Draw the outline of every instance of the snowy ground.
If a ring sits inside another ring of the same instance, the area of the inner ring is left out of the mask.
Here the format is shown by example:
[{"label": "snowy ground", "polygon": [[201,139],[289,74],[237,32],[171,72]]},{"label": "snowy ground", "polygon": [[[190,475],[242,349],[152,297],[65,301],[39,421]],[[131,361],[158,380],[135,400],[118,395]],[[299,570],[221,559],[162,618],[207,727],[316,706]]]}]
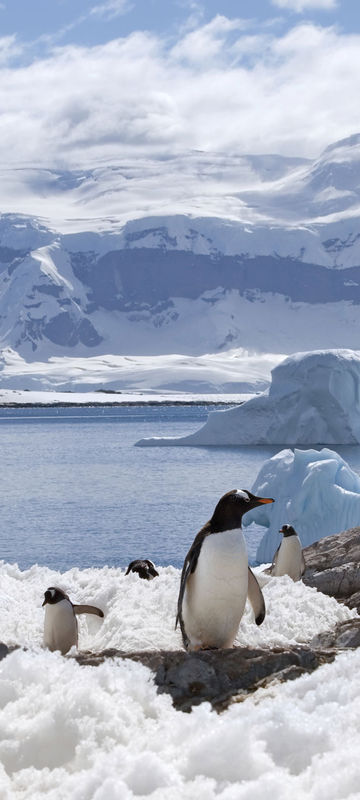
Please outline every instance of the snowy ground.
[{"label": "snowy ground", "polygon": [[27,362],[12,349],[0,350],[0,361],[1,399],[5,390],[29,390],[39,392],[67,392],[92,393],[98,390],[104,390],[161,395],[199,394],[203,397],[215,394],[252,394],[266,388],[270,382],[272,369],[284,359],[283,354],[253,354],[240,348],[224,352],[197,356],[175,354],[159,356],[130,356],[110,355],[79,358],[53,357],[43,362]]},{"label": "snowy ground", "polygon": [[[3,789],[0,798],[36,798],[96,800],[118,800],[146,796],[158,800],[181,798],[204,800],[261,800],[271,793],[279,800],[314,798],[328,800],[358,797],[360,770],[355,754],[360,746],[358,723],[360,708],[360,653],[341,654],[334,664],[322,667],[310,676],[262,690],[218,716],[206,703],[186,714],[174,710],[169,697],[157,695],[150,672],[140,664],[115,660],[96,667],[79,667],[74,660],[41,650],[43,611],[41,604],[44,590],[54,583],[65,587],[73,600],[95,602],[105,610],[105,620],[80,618],[80,648],[97,650],[112,646],[126,649],[179,648],[180,638],[173,626],[180,571],[171,567],[160,569],[160,577],[149,584],[132,575],[126,577],[121,569],[73,569],[62,576],[44,567],[35,566],[23,573],[14,565],[0,564],[2,640],[29,646],[29,651],[16,651],[0,663],[0,776]],[[264,625],[256,629],[249,608],[240,627],[239,644],[268,645],[307,641],[316,633],[353,616],[353,612],[303,584],[264,576],[264,591],[268,612]]]}]

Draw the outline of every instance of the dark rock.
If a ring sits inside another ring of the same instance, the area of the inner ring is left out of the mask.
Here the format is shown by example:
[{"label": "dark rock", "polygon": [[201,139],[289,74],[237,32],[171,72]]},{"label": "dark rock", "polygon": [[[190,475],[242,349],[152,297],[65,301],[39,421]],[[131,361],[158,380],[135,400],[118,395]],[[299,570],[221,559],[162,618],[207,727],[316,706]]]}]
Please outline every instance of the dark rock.
[{"label": "dark rock", "polygon": [[324,538],[303,549],[306,565],[306,570],[303,579],[307,585],[316,587],[320,591],[334,597],[347,605],[360,611],[360,526]]},{"label": "dark rock", "polygon": [[0,661],[6,657],[14,648],[10,648],[5,644],[1,642],[0,643]]},{"label": "dark rock", "polygon": [[239,648],[224,650],[189,653],[182,651],[169,651],[128,653],[123,651],[109,650],[97,654],[91,653],[80,653],[75,657],[79,664],[96,666],[110,657],[126,658],[142,663],[155,673],[155,681],[159,693],[170,693],[175,708],[184,711],[190,711],[193,706],[205,701],[210,702],[216,710],[221,710],[227,707],[234,697],[239,701],[261,686],[266,686],[272,681],[282,681],[294,679],[305,673],[311,672],[321,664],[334,660],[336,653],[336,649],[314,649],[308,646],[293,646],[286,648],[261,649]]},{"label": "dark rock", "polygon": [[312,648],[333,649],[340,650],[356,648],[360,646],[360,619],[356,618],[338,624],[333,631],[329,631],[321,633],[315,636],[308,645]]}]

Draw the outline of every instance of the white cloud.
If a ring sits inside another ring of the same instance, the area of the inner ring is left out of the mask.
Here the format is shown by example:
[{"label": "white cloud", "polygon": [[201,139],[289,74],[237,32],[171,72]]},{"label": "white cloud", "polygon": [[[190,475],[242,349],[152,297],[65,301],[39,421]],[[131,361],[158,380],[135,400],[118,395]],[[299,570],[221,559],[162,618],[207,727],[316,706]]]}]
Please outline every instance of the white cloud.
[{"label": "white cloud", "polygon": [[4,66],[22,54],[24,50],[23,46],[19,43],[17,39],[15,34],[3,37],[0,37],[0,66]]},{"label": "white cloud", "polygon": [[90,15],[101,17],[105,19],[110,20],[116,17],[128,12],[132,6],[127,0],[104,0],[106,1],[92,7],[90,11]]},{"label": "white cloud", "polygon": [[285,9],[299,13],[309,10],[331,10],[337,8],[338,4],[338,0],[272,0],[273,5],[283,9]]},{"label": "white cloud", "polygon": [[[47,58],[38,58],[28,66],[0,69],[0,163],[33,163],[74,167],[80,165],[94,166],[103,159],[139,158],[166,157],[191,149],[231,152],[276,152],[295,155],[317,155],[327,144],[360,129],[356,100],[360,92],[360,36],[340,33],[333,29],[307,24],[297,25],[282,37],[268,30],[266,36],[245,30],[241,21],[218,16],[210,23],[182,36],[170,52],[159,37],[141,32],[95,47],[68,46],[53,48]],[[0,68],[17,46],[16,39],[0,39]]]},{"label": "white cloud", "polygon": [[229,33],[233,32],[240,31],[247,27],[247,22],[239,19],[235,19],[231,20],[221,15],[217,15],[208,23],[185,35],[174,47],[172,53],[173,57],[186,60],[190,62],[199,63],[209,62],[222,53]]}]

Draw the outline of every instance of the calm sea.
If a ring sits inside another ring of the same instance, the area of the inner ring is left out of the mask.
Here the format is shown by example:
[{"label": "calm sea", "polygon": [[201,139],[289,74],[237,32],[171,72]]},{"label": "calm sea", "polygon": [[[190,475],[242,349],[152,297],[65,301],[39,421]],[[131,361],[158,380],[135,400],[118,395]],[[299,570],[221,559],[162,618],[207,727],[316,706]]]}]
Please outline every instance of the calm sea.
[{"label": "calm sea", "polygon": [[[193,406],[125,406],[117,407],[0,409],[1,468],[0,521],[1,558],[8,562],[16,562],[24,569],[36,563],[64,571],[71,567],[125,566],[136,557],[148,557],[158,564],[180,566],[195,534],[211,515],[216,503],[223,493],[232,488],[250,488],[263,462],[281,448],[277,447],[136,448],[135,443],[141,437],[159,435],[184,435],[198,429],[207,417],[209,408],[205,405]],[[344,447],[337,450],[360,475],[360,447]],[[261,528],[246,533],[250,560],[254,559]]]}]

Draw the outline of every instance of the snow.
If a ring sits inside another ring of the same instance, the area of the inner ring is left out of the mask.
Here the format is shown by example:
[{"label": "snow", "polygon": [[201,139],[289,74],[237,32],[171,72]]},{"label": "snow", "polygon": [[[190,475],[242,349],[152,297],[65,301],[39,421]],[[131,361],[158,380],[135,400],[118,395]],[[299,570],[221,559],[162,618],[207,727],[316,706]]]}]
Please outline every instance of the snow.
[{"label": "snow", "polygon": [[137,444],[142,446],[165,445],[209,445],[308,444],[359,444],[360,437],[360,351],[346,350],[327,350],[293,354],[272,370],[272,380],[269,391],[249,400],[241,406],[225,411],[211,412],[205,425],[198,431],[188,436],[179,438],[152,438],[140,440]]},{"label": "snow", "polygon": [[360,514],[360,478],[337,453],[324,447],[321,451],[314,450],[284,449],[265,462],[259,472],[252,489],[255,494],[274,497],[275,501],[270,508],[266,505],[246,513],[243,521],[245,526],[254,522],[268,529],[260,543],[256,556],[258,562],[271,561],[282,537],[279,531],[283,524],[288,523],[294,526],[304,547],[323,537],[346,530],[359,524]]},{"label": "snow", "polygon": [[[0,404],[9,389],[49,392],[93,392],[98,389],[126,392],[143,392],[147,394],[175,396],[231,394],[235,395],[252,394],[264,388],[269,382],[272,368],[285,357],[281,354],[255,354],[240,348],[221,353],[196,356],[176,354],[165,356],[132,356],[110,355],[79,358],[51,357],[45,362],[36,361],[28,362],[10,347],[0,351],[0,369],[1,383]],[[101,394],[95,398],[101,402]]]},{"label": "snow", "polygon": [[[356,796],[359,777],[355,755],[360,745],[358,722],[360,710],[360,655],[357,651],[339,656],[334,664],[321,667],[313,674],[282,685],[274,684],[217,715],[206,702],[188,714],[175,711],[168,695],[157,695],[151,672],[140,664],[113,659],[97,667],[81,667],[72,659],[40,649],[44,609],[40,608],[45,587],[62,584],[74,601],[95,602],[105,610],[105,620],[80,616],[80,648],[118,647],[123,650],[179,647],[180,635],[173,628],[180,572],[171,567],[160,569],[160,577],[149,583],[118,569],[73,569],[62,575],[37,565],[23,573],[14,565],[0,563],[2,634],[4,642],[17,642],[30,649],[16,651],[0,662],[0,783],[4,800],[37,798],[99,800],[150,796],[157,800],[172,800],[176,797],[205,800],[259,800],[271,792],[281,800],[288,798],[326,800]],[[256,645],[308,641],[314,634],[356,614],[332,599],[286,577],[276,579],[263,576],[268,615],[261,628],[256,628],[248,608],[238,642]]]}]

